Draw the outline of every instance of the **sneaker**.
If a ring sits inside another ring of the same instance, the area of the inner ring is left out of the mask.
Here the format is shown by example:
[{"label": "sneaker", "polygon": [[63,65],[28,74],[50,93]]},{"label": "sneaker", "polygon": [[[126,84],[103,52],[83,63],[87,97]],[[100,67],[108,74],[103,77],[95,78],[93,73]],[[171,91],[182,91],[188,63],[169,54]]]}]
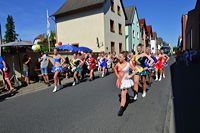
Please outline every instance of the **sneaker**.
[{"label": "sneaker", "polygon": [[158,79],[158,76],[157,75],[155,81],[159,80]]},{"label": "sneaker", "polygon": [[146,91],[143,91],[142,97],[144,97],[142,98],[146,97]]},{"label": "sneaker", "polygon": [[163,74],[163,78],[165,78],[165,74]]},{"label": "sneaker", "polygon": [[104,76],[104,72],[102,75],[102,79]]},{"label": "sneaker", "polygon": [[77,85],[76,84],[75,80],[72,85],[73,86]]},{"label": "sneaker", "polygon": [[138,96],[138,94],[137,94],[134,96],[134,100],[137,100]]},{"label": "sneaker", "polygon": [[159,80],[160,82],[162,79],[162,77],[160,77]]},{"label": "sneaker", "polygon": [[57,86],[55,86],[53,92],[56,92],[57,90]]},{"label": "sneaker", "polygon": [[118,111],[118,116],[122,116],[124,111],[124,107],[121,106],[119,112]]}]

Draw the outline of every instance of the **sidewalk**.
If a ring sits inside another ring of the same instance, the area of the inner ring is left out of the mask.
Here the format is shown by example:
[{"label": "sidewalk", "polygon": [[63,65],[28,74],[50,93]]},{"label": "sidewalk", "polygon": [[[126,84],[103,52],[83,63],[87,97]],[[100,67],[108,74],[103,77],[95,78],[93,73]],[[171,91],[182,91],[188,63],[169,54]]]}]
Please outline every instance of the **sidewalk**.
[{"label": "sidewalk", "polygon": [[[44,82],[35,82],[37,83],[33,83],[28,86],[20,88],[17,92],[17,93],[12,96],[11,97],[9,93],[5,93],[0,95],[0,101],[4,101],[3,100],[16,97],[30,93],[43,90],[46,89],[51,89],[53,90],[54,85],[52,82],[51,86],[48,87]],[[73,78],[68,79],[64,78],[61,82],[64,87],[71,86],[73,82]],[[100,76],[100,72],[95,72],[95,76],[98,76],[96,77]]]},{"label": "sidewalk", "polygon": [[200,90],[200,84],[199,86],[200,78],[200,64],[192,64],[189,66],[181,65],[177,64],[173,64],[171,67],[172,83],[173,92],[174,100],[173,98],[174,104],[174,111],[175,119],[176,133],[194,133],[199,132],[200,129],[199,124],[199,114],[200,110],[199,108],[199,104],[200,96],[199,98]]}]

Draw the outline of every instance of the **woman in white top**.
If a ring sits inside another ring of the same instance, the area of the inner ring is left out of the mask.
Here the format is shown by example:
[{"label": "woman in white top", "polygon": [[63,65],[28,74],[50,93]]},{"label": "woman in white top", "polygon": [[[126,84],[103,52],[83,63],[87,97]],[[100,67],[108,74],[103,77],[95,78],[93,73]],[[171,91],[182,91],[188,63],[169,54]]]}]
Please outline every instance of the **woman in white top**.
[{"label": "woman in white top", "polygon": [[118,116],[122,116],[123,114],[126,103],[126,96],[128,92],[128,89],[132,87],[134,84],[133,80],[130,78],[135,74],[129,75],[130,69],[134,70],[136,74],[137,72],[136,68],[129,64],[126,60],[127,56],[126,57],[125,53],[121,53],[118,57],[119,61],[116,65],[114,69],[116,75],[118,79],[117,78],[117,83],[116,83],[118,88],[120,88],[121,92],[121,102],[120,107],[121,105],[119,112],[118,111]]}]

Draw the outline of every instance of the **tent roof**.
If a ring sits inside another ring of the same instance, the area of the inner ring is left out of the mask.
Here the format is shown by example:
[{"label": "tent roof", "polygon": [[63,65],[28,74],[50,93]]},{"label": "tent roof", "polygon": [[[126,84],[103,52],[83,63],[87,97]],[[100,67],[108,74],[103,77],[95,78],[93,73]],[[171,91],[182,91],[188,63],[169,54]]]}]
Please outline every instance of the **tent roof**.
[{"label": "tent roof", "polygon": [[33,43],[21,42],[9,42],[11,43],[1,44],[0,47],[6,47],[19,46],[30,46],[35,45]]}]

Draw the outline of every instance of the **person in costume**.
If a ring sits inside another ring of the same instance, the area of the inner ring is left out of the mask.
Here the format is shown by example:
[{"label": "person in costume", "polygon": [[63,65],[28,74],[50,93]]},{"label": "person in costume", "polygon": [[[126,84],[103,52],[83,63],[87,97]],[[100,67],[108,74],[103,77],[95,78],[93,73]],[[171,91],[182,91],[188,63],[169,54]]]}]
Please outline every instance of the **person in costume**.
[{"label": "person in costume", "polygon": [[90,81],[94,80],[94,69],[95,69],[97,64],[97,60],[94,58],[93,57],[93,56],[90,52],[89,57],[87,60],[88,68],[90,72]]},{"label": "person in costume", "polygon": [[102,70],[101,65],[99,64],[101,64],[100,60],[101,62],[101,56],[102,58],[101,54],[98,54],[97,60],[98,62],[98,71],[101,72]]},{"label": "person in costume", "polygon": [[[161,55],[160,49],[159,51],[158,49],[156,57],[157,59],[157,63],[154,65],[155,69],[155,74],[156,78],[155,81],[159,80],[160,82],[162,80],[162,76],[163,72],[162,69],[164,68],[163,61],[164,57],[165,56]],[[158,73],[160,76],[158,80]]]},{"label": "person in costume", "polygon": [[100,65],[102,69],[102,78],[105,76],[106,72],[107,65],[107,61],[108,61],[105,54],[102,53],[102,56],[100,60],[101,64]]},{"label": "person in costume", "polygon": [[62,67],[67,79],[70,78],[71,74],[71,68],[70,61],[68,57],[67,58],[66,56],[65,61],[62,66]]},{"label": "person in costume", "polygon": [[127,99],[126,98],[128,91],[128,89],[132,87],[134,84],[133,80],[132,79],[133,74],[131,75],[129,75],[130,69],[134,70],[136,72],[138,71],[126,61],[126,57],[127,58],[124,53],[120,53],[118,57],[119,61],[114,68],[115,75],[117,76],[117,80],[116,84],[119,89],[120,87],[121,93],[121,98],[120,109],[118,113],[118,116],[122,116],[125,108]]},{"label": "person in costume", "polygon": [[58,86],[60,83],[59,75],[61,71],[62,73],[63,70],[62,65],[65,61],[64,57],[63,57],[60,55],[58,50],[56,49],[54,49],[54,55],[49,55],[50,58],[51,56],[54,60],[54,66],[52,70],[52,71],[54,74],[54,87],[53,92],[56,92],[58,90]]},{"label": "person in costume", "polygon": [[167,54],[165,54],[163,49],[162,48],[161,53],[164,57],[163,61],[163,65],[164,65],[162,72],[163,70],[163,76],[162,74],[163,78],[165,78],[165,67],[169,66],[168,65],[168,63],[167,63],[170,58]]},{"label": "person in costume", "polygon": [[150,48],[147,48],[146,50],[146,54],[151,57],[154,61],[152,65],[151,66],[149,65],[150,61],[147,59],[145,62],[145,63],[148,68],[149,72],[148,77],[148,82],[150,87],[153,81],[153,74],[155,69],[154,66],[157,62],[157,61],[156,57],[152,54],[152,52]]},{"label": "person in costume", "polygon": [[79,73],[81,73],[83,69],[82,68],[83,63],[86,63],[84,62],[78,58],[77,59],[77,54],[75,53],[74,52],[73,57],[70,63],[72,67],[72,71],[74,74],[73,78],[74,76],[74,81],[72,85],[74,86],[80,82],[79,79]]},{"label": "person in costume", "polygon": [[112,64],[113,60],[112,62],[112,57],[110,53],[109,52],[106,56],[107,60],[107,71],[109,74],[109,69],[112,68]]},{"label": "person in costume", "polygon": [[150,61],[149,66],[151,66],[153,64],[154,60],[149,56],[145,53],[143,51],[143,45],[141,44],[140,43],[137,47],[138,55],[137,53],[134,57],[134,60],[136,65],[135,67],[138,71],[134,77],[134,100],[137,100],[138,94],[138,92],[139,80],[141,76],[143,88],[143,92],[142,97],[146,97],[147,86],[146,81],[146,77],[148,74],[149,73],[148,68],[145,63],[145,60],[148,59]]},{"label": "person in costume", "polygon": [[118,59],[115,51],[114,53],[113,51],[112,56],[112,62],[113,60],[112,64],[112,68],[113,70],[115,66],[118,62]]}]

